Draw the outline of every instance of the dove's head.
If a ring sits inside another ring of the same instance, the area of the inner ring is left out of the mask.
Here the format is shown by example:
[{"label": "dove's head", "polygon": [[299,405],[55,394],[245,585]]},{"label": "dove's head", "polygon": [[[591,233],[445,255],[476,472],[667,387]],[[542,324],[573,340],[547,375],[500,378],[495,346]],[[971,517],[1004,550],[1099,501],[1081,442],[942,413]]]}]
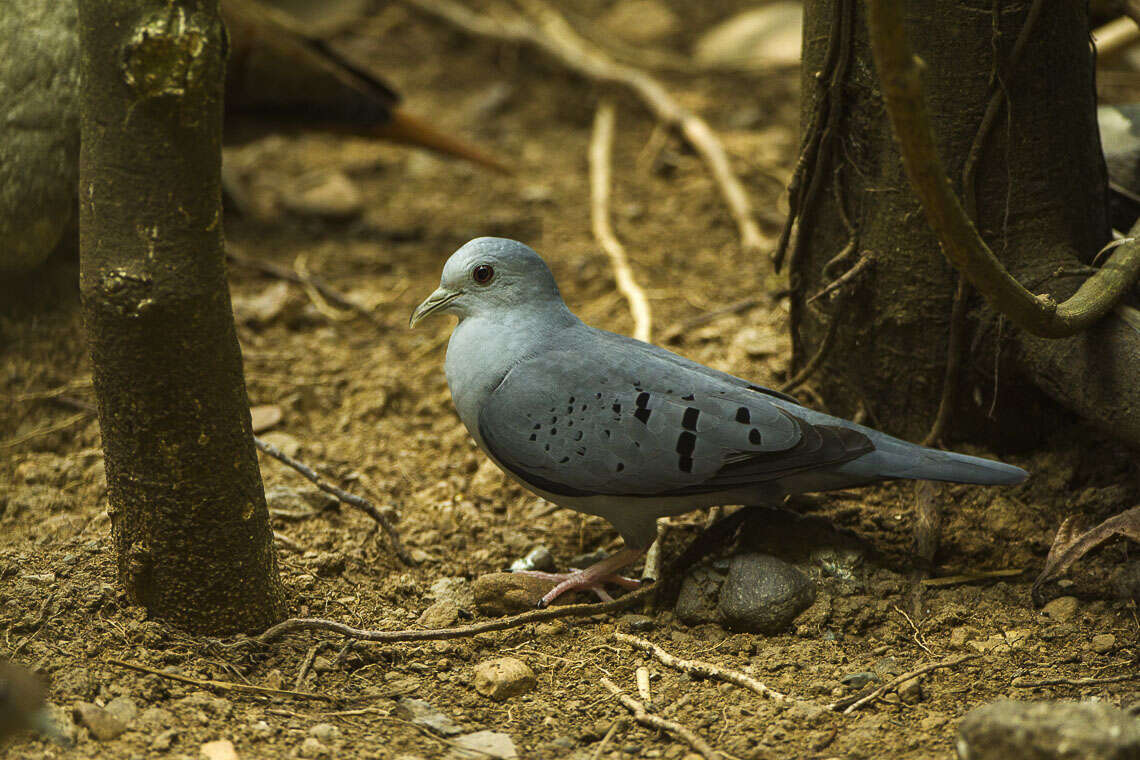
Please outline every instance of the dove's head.
[{"label": "dove's head", "polygon": [[439,288],[417,307],[410,319],[409,326],[413,327],[424,318],[437,313],[452,313],[462,319],[480,314],[501,313],[505,310],[519,307],[540,308],[547,306],[561,310],[565,309],[558,288],[548,267],[535,251],[520,242],[503,238],[481,237],[470,241],[456,251],[445,264]]}]

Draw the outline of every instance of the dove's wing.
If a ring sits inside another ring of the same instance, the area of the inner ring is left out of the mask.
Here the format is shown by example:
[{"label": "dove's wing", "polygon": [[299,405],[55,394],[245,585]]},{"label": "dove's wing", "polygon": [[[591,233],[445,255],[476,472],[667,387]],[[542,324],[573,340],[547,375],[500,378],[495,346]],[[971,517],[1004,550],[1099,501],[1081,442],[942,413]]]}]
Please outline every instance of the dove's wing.
[{"label": "dove's wing", "polygon": [[527,483],[550,493],[568,496],[675,496],[726,491],[777,480],[788,475],[850,461],[875,449],[869,438],[855,429],[811,423],[770,401],[766,390],[642,343],[590,329],[581,351],[574,346],[541,352],[516,364],[487,398],[479,412],[479,433],[491,456]]}]

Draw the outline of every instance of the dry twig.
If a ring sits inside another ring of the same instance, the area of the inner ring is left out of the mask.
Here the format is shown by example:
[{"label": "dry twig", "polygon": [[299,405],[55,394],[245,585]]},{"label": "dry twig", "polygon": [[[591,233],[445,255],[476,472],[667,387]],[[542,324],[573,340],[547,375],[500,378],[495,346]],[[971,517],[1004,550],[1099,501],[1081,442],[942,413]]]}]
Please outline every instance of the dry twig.
[{"label": "dry twig", "polygon": [[1011,681],[1011,686],[1018,688],[1039,688],[1053,686],[1070,686],[1075,687],[1110,684],[1132,681],[1140,678],[1140,674],[1128,673],[1114,676],[1077,678],[1057,678],[1032,681],[1025,678],[1016,678]]},{"label": "dry twig", "polygon": [[625,694],[619,687],[606,677],[602,677],[599,682],[630,711],[635,721],[648,728],[662,731],[679,738],[686,742],[691,748],[707,760],[720,760],[720,755],[702,738],[690,729],[679,723],[649,713],[644,704]]},{"label": "dry twig", "polygon": [[608,730],[594,751],[591,756],[591,760],[598,760],[617,732],[625,727],[625,719],[619,718],[613,722]]},{"label": "dry twig", "polygon": [[616,640],[640,650],[651,654],[664,665],[688,674],[728,682],[752,691],[761,696],[780,703],[791,703],[796,700],[771,689],[758,680],[742,672],[722,667],[712,663],[696,660],[687,660],[675,657],[654,643],[642,638],[616,631],[613,635]]},{"label": "dry twig", "polygon": [[646,342],[650,342],[652,318],[648,299],[644,291],[637,283],[624,248],[612,229],[609,210],[611,191],[611,157],[615,119],[615,110],[612,102],[604,99],[597,108],[589,151],[591,190],[591,217],[593,234],[610,259],[618,289],[627,300],[634,322],[633,338]]},{"label": "dry twig", "polygon": [[745,250],[756,253],[763,245],[763,239],[755,219],[751,202],[741,182],[734,172],[721,142],[715,133],[704,120],[679,104],[658,80],[640,69],[616,61],[581,37],[558,12],[541,0],[517,0],[535,20],[533,24],[518,16],[508,18],[501,14],[492,18],[475,13],[453,0],[405,0],[408,4],[473,34],[502,41],[530,44],[539,48],[575,72],[600,82],[624,86],[634,91],[659,120],[678,131],[703,159],[735,221]]},{"label": "dry twig", "polygon": [[946,661],[935,663],[930,663],[898,676],[889,681],[866,695],[847,698],[829,705],[829,709],[840,710],[845,714],[849,714],[863,706],[885,695],[907,681],[938,669],[953,668],[966,662],[980,658],[982,654],[970,654]]},{"label": "dry twig", "polygon": [[271,444],[255,436],[253,440],[258,449],[297,471],[321,490],[335,497],[341,502],[360,510],[377,522],[387,535],[394,551],[400,560],[409,566],[416,563],[403,546],[398,533],[388,518],[369,500],[355,495],[327,482],[317,473],[306,465],[287,455]]},{"label": "dry twig", "polygon": [[323,300],[341,309],[354,312],[373,322],[377,322],[376,317],[364,307],[356,303],[329,285],[321,278],[311,275],[307,271],[299,272],[277,263],[251,257],[237,251],[232,244],[228,244],[226,255],[230,263],[258,271],[268,276],[301,285],[313,300],[313,293],[319,294],[314,303],[323,296]]},{"label": "dry twig", "polygon": [[[899,142],[905,168],[946,257],[982,293],[993,308],[1033,335],[1054,338],[1076,335],[1094,324],[1130,291],[1140,275],[1140,242],[1121,246],[1095,275],[1088,278],[1073,296],[1058,305],[1050,296],[1033,294],[1015,279],[981,238],[952,189],[934,141],[932,127],[922,91],[920,63],[911,50],[905,31],[901,0],[868,0],[870,37],[888,114]],[[1140,236],[1140,224],[1129,236]]]},{"label": "dry twig", "polygon": [[335,702],[341,701],[338,697],[311,692],[276,689],[260,686],[207,679],[199,679],[168,672],[113,658],[104,659],[107,664],[132,670],[154,676],[221,692],[241,692],[266,696],[289,697]]},{"label": "dry twig", "polygon": [[674,342],[684,334],[694,328],[707,324],[727,315],[741,314],[762,304],[762,299],[755,297],[748,297],[719,308],[704,312],[683,321],[670,328],[663,336],[662,341],[666,343]]}]

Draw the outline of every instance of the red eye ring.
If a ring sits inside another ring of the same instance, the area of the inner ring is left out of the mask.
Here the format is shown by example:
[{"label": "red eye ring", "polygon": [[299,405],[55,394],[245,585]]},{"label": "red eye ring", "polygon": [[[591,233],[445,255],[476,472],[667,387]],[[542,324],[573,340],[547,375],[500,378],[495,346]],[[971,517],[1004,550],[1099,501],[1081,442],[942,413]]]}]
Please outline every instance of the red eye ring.
[{"label": "red eye ring", "polygon": [[492,266],[488,264],[479,264],[474,267],[472,271],[472,278],[476,284],[483,285],[490,283],[494,276],[494,270]]}]

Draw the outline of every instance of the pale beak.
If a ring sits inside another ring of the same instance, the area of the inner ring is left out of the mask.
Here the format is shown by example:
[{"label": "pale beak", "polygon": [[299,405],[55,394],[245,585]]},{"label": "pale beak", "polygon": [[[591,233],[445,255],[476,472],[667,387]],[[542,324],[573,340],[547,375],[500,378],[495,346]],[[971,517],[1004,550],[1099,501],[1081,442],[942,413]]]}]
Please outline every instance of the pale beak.
[{"label": "pale beak", "polygon": [[435,291],[414,310],[409,321],[409,328],[414,329],[419,322],[434,313],[443,309],[462,294],[461,290],[454,291],[441,287]]}]

